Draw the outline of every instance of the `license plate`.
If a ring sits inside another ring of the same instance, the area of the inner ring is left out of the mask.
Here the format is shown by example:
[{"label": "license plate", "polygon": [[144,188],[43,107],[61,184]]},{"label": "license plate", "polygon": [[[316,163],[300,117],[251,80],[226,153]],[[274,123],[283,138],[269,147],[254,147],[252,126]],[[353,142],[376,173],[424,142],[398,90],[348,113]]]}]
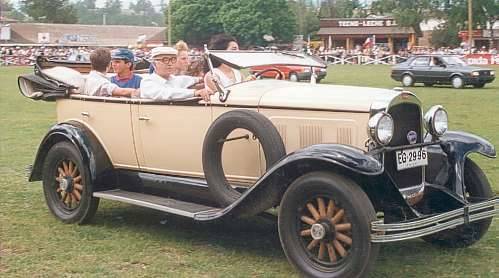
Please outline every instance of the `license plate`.
[{"label": "license plate", "polygon": [[426,166],[428,163],[428,158],[427,151],[425,147],[420,147],[418,148],[408,149],[397,151],[396,150],[397,170],[402,170],[415,167],[422,166]]}]

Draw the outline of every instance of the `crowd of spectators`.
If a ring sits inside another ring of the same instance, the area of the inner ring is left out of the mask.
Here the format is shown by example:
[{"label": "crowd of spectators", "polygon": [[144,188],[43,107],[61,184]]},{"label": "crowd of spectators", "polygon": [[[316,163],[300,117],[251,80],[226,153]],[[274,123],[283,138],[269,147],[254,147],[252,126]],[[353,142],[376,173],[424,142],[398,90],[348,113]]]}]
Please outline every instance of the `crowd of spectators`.
[{"label": "crowd of spectators", "polygon": [[[17,65],[32,65],[35,61],[37,56],[41,55],[55,59],[74,61],[82,61],[89,62],[89,54],[95,48],[89,47],[63,47],[41,46],[31,46],[27,47],[21,46],[5,46],[0,48],[0,66]],[[309,53],[321,56],[330,60],[335,58],[340,59],[348,59],[349,57],[360,56],[382,59],[392,54],[386,44],[378,44],[367,48],[357,44],[353,49],[348,50],[343,47],[336,47],[327,49],[323,47],[309,50]],[[456,48],[444,47],[439,48],[423,47],[416,46],[409,49],[402,48],[398,50],[396,54],[401,57],[406,57],[417,54],[447,54],[464,55],[470,52],[466,46],[461,46]],[[496,48],[489,49],[485,47],[471,48],[471,53],[486,54],[498,55],[498,52]],[[150,54],[150,50],[146,48],[135,48],[131,49],[135,56],[139,58],[148,57]],[[191,49],[189,53],[191,57],[200,55],[202,51],[198,49]]]},{"label": "crowd of spectators", "polygon": [[[89,62],[89,54],[97,47],[63,47],[41,46],[4,46],[0,48],[0,66],[19,65],[33,65],[37,56],[44,56],[53,59],[75,61]],[[137,59],[150,56],[150,49],[144,48],[133,48],[131,49]],[[201,52],[197,49],[191,49],[189,54],[192,56],[199,56]]]}]

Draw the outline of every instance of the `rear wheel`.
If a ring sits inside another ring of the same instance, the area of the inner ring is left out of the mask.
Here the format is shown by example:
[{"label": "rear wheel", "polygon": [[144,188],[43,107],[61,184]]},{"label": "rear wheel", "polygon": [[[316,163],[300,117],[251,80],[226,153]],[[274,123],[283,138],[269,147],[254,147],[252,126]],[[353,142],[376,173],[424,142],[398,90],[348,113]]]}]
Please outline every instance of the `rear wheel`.
[{"label": "rear wheel", "polygon": [[374,208],[366,195],[357,184],[350,180],[338,175],[321,172],[313,172],[298,178],[287,190],[281,203],[278,221],[279,233],[282,247],[289,261],[307,277],[361,277],[366,275],[376,259],[380,246],[370,242],[370,223],[376,219]]},{"label": "rear wheel", "polygon": [[298,82],[299,80],[298,75],[295,73],[293,72],[289,74],[289,80],[293,82]]},{"label": "rear wheel", "polygon": [[406,87],[409,87],[414,85],[414,78],[410,75],[408,74],[406,74],[402,76],[402,85]]},{"label": "rear wheel", "polygon": [[[423,237],[423,240],[439,246],[455,248],[466,247],[478,242],[488,230],[492,220],[492,218],[488,218],[486,219],[474,222],[467,225],[462,225],[450,230],[446,230],[427,236]],[[486,176],[476,163],[469,159],[467,159],[465,163],[464,172],[464,180],[466,187],[466,198],[470,203],[482,201],[491,198],[493,195],[491,188]]]},{"label": "rear wheel", "polygon": [[61,142],[54,145],[49,151],[46,157],[43,168],[43,186],[44,194],[48,208],[58,219],[65,223],[78,223],[82,224],[90,220],[94,215],[97,209],[99,203],[99,199],[92,196],[93,192],[93,188],[87,168],[83,163],[81,155],[73,145],[67,142]]}]

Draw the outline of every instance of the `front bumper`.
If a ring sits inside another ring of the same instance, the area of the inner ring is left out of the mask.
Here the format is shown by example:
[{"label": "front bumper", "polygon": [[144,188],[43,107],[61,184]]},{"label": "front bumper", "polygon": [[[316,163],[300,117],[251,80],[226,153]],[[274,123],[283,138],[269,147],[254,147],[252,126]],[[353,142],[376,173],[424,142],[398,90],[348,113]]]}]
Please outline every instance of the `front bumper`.
[{"label": "front bumper", "polygon": [[443,213],[431,215],[424,217],[406,221],[386,224],[381,220],[371,222],[371,241],[376,243],[400,241],[416,238],[423,236],[432,234],[441,231],[454,228],[460,225],[466,224],[483,219],[492,217],[499,213],[499,197],[495,197],[489,200],[464,206],[464,207]]},{"label": "front bumper", "polygon": [[490,83],[494,81],[495,80],[495,76],[479,76],[475,77],[468,77],[464,79],[465,84],[472,84],[470,85],[477,84],[481,84]]}]

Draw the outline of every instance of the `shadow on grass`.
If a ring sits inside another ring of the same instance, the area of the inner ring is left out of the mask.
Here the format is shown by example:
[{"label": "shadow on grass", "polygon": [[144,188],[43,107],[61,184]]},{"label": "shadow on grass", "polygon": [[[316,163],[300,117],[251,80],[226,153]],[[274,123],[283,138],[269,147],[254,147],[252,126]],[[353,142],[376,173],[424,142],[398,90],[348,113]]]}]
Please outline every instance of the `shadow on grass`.
[{"label": "shadow on grass", "polygon": [[243,218],[234,218],[208,223],[196,222],[190,219],[148,209],[120,204],[119,206],[110,206],[106,204],[99,208],[93,220],[89,225],[94,226],[100,226],[110,230],[117,230],[126,229],[132,232],[146,234],[148,238],[162,242],[176,241],[189,243],[194,245],[205,244],[218,248],[261,256],[285,258],[280,245],[277,226],[277,222],[258,216]]}]

